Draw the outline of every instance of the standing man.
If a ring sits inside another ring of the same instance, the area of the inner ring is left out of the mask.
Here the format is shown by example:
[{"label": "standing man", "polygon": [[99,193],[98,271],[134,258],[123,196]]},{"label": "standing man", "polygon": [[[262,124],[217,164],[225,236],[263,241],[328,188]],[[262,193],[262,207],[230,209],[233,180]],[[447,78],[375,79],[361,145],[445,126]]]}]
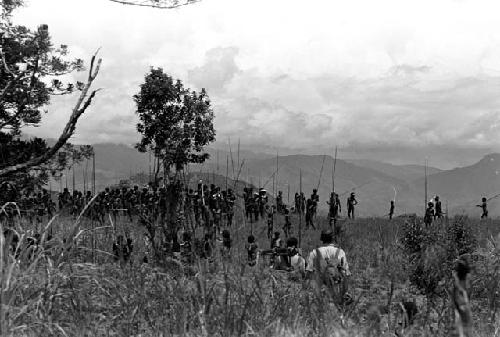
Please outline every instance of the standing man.
[{"label": "standing man", "polygon": [[340,212],[341,212],[341,205],[338,194],[334,192],[332,192],[330,196],[330,200],[326,202],[329,206],[329,223],[330,227],[332,227],[332,223],[335,225]]},{"label": "standing man", "polygon": [[283,230],[286,238],[288,238],[289,237],[291,232],[292,226],[290,219],[290,213],[286,205],[283,205],[283,209],[284,217],[285,222],[283,226]]},{"label": "standing man", "polygon": [[283,214],[283,206],[284,206],[283,202],[283,198],[282,191],[279,191],[277,197],[276,196],[277,211],[279,214]]},{"label": "standing man", "polygon": [[487,198],[483,196],[481,204],[475,206],[481,208],[483,213],[482,212],[481,219],[489,218],[488,217],[487,200]]},{"label": "standing man", "polygon": [[295,212],[299,214],[301,213],[300,198],[300,196],[298,192],[296,192],[294,197],[295,205]]},{"label": "standing man", "polygon": [[310,197],[313,202],[314,206],[314,210],[313,215],[315,215],[317,210],[317,208],[319,201],[319,195],[317,193],[317,189],[313,189],[313,192]]},{"label": "standing man", "polygon": [[353,191],[348,198],[347,201],[348,214],[348,218],[353,219],[355,219],[355,215],[354,210],[355,212],[355,207],[358,203],[356,199],[355,198],[355,194]]},{"label": "standing man", "polygon": [[434,204],[431,202],[429,202],[425,213],[424,220],[426,227],[430,226],[432,224],[435,213],[434,208]]},{"label": "standing man", "polygon": [[314,214],[315,210],[315,206],[314,202],[310,197],[308,200],[307,198],[306,208],[306,212],[305,216],[306,222],[306,229],[310,227],[311,227],[314,229],[316,229],[313,222]]},{"label": "standing man", "polygon": [[443,216],[442,208],[442,204],[439,198],[439,196],[436,196],[435,199],[435,207],[434,205],[435,212],[434,216],[435,220],[437,218],[441,219]]},{"label": "standing man", "polygon": [[391,200],[390,203],[389,219],[390,220],[392,220],[394,213],[395,208],[395,204],[394,200]]}]

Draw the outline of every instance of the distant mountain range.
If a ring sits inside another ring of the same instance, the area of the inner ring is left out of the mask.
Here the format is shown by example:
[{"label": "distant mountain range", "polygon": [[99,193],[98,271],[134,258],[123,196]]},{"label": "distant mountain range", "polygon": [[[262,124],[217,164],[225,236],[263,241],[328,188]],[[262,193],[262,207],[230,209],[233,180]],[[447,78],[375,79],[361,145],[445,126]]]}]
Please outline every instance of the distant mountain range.
[{"label": "distant mountain range", "polygon": [[[317,188],[320,196],[320,210],[326,213],[328,196],[332,189],[332,174],[334,159],[327,155],[298,155],[276,156],[248,151],[239,151],[239,163],[236,149],[231,152],[209,148],[211,158],[202,165],[190,165],[189,172],[201,172],[208,181],[215,176],[218,184],[228,171],[229,179],[239,180],[263,187],[271,193],[275,190],[282,190],[285,201],[293,202],[295,193],[301,189],[308,197],[311,193],[313,188]],[[425,167],[420,165],[395,165],[379,161],[359,159],[340,159],[336,161],[335,174],[335,189],[340,195],[344,206],[347,195],[354,191],[359,201],[358,212],[359,216],[385,216],[388,212],[390,200],[396,197],[396,213],[422,213],[424,208],[424,183]],[[450,213],[467,213],[476,215],[480,212],[475,206],[483,195],[487,197],[500,193],[500,154],[489,154],[474,165],[444,171],[434,167],[428,167],[428,199],[439,194],[445,207],[448,203]],[[137,173],[149,174],[150,162],[148,154],[139,153],[133,146],[110,144],[94,144],[96,156],[96,184],[99,189],[112,185]],[[87,186],[90,186],[91,168],[93,164],[89,161],[74,167],[76,188],[83,189],[84,174],[87,170]],[[59,189],[60,185],[71,187],[73,170],[69,170],[61,182],[51,182],[52,189]],[[496,198],[490,201],[490,212],[494,215],[496,211],[500,212],[500,203]]]}]

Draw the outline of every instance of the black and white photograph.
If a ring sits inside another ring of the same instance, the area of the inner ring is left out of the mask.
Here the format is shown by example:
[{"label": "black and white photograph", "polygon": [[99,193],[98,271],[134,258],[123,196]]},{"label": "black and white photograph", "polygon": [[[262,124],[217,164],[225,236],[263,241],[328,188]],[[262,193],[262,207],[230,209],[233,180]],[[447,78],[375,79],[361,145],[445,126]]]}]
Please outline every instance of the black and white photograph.
[{"label": "black and white photograph", "polygon": [[500,1],[490,0],[0,0],[0,337],[207,337],[211,336],[268,337],[500,337]]}]

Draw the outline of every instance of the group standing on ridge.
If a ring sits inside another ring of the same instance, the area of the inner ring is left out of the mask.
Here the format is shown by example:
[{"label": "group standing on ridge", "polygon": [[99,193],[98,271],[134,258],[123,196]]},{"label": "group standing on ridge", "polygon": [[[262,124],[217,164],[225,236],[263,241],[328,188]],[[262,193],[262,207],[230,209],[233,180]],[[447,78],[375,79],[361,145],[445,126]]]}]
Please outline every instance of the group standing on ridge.
[{"label": "group standing on ridge", "polygon": [[[239,207],[237,193],[227,186],[223,188],[214,184],[206,184],[200,180],[195,186],[172,180],[162,186],[150,183],[142,187],[108,187],[94,195],[91,191],[83,191],[64,189],[58,194],[44,189],[37,191],[17,191],[9,184],[3,184],[0,189],[3,198],[17,207],[4,207],[0,220],[17,216],[24,219],[40,228],[57,213],[71,217],[83,216],[102,225],[113,224],[126,221],[145,226],[149,223],[166,223],[167,219],[173,221],[169,232],[164,234],[160,245],[164,254],[191,264],[196,254],[212,264],[217,253],[223,261],[231,260],[233,253],[233,239],[231,232],[235,230],[235,208]],[[256,235],[251,231],[245,246],[249,267],[257,265],[260,258],[265,260],[276,270],[298,271],[304,275],[319,268],[312,263],[318,255],[326,260],[326,270],[330,259],[348,276],[349,271],[344,252],[333,245],[331,236],[336,232],[322,232],[321,240],[327,246],[312,251],[306,260],[300,247],[300,224],[295,223],[297,215],[303,224],[302,230],[317,230],[319,226],[316,221],[320,200],[319,192],[315,188],[307,199],[303,191],[296,192],[291,206],[285,203],[282,191],[277,191],[275,199],[263,188],[244,186],[242,196],[242,213],[248,228],[261,225],[267,234],[269,249],[261,249]],[[329,227],[334,230],[339,220],[355,220],[358,203],[355,192],[349,192],[346,201],[347,214],[342,218],[343,206],[340,198],[343,194],[331,192],[327,202]],[[116,261],[129,262],[134,251],[134,243],[129,231],[125,231],[112,241],[112,252]],[[427,205],[423,219],[424,224],[428,226],[445,215],[440,197],[436,195]],[[487,198],[483,197],[481,203],[476,206],[482,209],[481,220],[488,217]],[[391,221],[396,213],[396,201],[391,199],[388,217]],[[196,229],[201,229],[203,240],[196,238]]]}]

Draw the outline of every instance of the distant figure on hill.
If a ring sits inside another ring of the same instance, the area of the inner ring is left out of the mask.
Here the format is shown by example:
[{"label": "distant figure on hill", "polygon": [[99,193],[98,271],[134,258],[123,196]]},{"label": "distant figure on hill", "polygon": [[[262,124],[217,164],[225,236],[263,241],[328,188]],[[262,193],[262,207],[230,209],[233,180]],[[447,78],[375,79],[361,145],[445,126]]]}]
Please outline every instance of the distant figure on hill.
[{"label": "distant figure on hill", "polygon": [[432,202],[428,202],[424,218],[424,222],[426,226],[428,226],[432,225],[433,219],[435,214],[434,209],[434,205]]},{"label": "distant figure on hill", "polygon": [[300,196],[298,192],[296,192],[295,195],[294,199],[295,203],[295,209],[296,213],[299,213],[299,215],[301,211],[300,200]]},{"label": "distant figure on hill", "polygon": [[310,198],[308,200],[307,198],[306,209],[306,216],[305,214],[306,222],[306,229],[310,227],[311,227],[314,229],[316,229],[313,222],[315,210],[315,205],[314,201]]},{"label": "distant figure on hill", "polygon": [[317,193],[317,189],[313,189],[313,193],[312,193],[310,198],[313,202],[314,206],[313,211],[313,215],[315,215],[317,210],[317,208],[319,201],[319,195]]},{"label": "distant figure on hill", "polygon": [[358,203],[355,197],[355,193],[353,191],[348,198],[347,200],[348,218],[356,219],[355,218],[355,207]]},{"label": "distant figure on hill", "polygon": [[394,215],[395,207],[395,202],[396,201],[392,200],[390,202],[390,210],[388,216],[389,214],[389,220],[393,220],[392,219]]},{"label": "distant figure on hill", "polygon": [[480,207],[482,209],[482,213],[481,218],[482,219],[488,218],[487,199],[488,198],[484,197],[483,196],[481,204],[477,205],[476,206],[476,207]]},{"label": "distant figure on hill", "polygon": [[283,205],[282,209],[284,216],[285,223],[284,223],[283,227],[283,231],[285,235],[285,236],[287,239],[290,235],[292,227],[292,224],[290,220],[290,212],[287,207],[286,205]]},{"label": "distant figure on hill", "polygon": [[333,191],[330,195],[330,200],[326,202],[329,206],[329,224],[332,228],[332,224],[336,224],[337,219],[341,211],[341,203],[338,194],[334,192]]},{"label": "distant figure on hill", "polygon": [[270,239],[272,236],[274,225],[274,215],[275,207],[273,204],[271,207],[268,205],[265,206],[267,217],[267,237]]},{"label": "distant figure on hill", "polygon": [[435,200],[435,207],[434,205],[435,211],[434,217],[435,219],[437,218],[441,219],[443,217],[442,206],[441,202],[438,195],[437,197],[436,195]]},{"label": "distant figure on hill", "polygon": [[276,198],[277,212],[281,214],[283,213],[283,206],[284,206],[283,202],[283,198],[282,191],[279,191],[277,196]]}]

